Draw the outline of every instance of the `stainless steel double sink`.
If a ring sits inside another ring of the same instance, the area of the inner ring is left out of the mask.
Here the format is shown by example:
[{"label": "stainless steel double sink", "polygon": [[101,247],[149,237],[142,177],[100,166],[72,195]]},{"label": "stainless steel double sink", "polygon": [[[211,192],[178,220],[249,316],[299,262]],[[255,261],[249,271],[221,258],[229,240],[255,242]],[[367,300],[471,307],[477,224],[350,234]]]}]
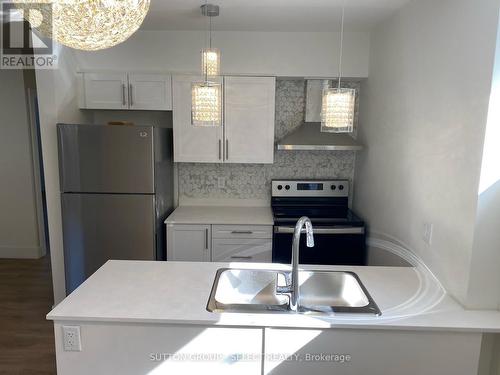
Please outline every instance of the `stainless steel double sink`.
[{"label": "stainless steel double sink", "polygon": [[[290,309],[290,272],[271,270],[221,268],[217,272],[207,307],[208,311],[214,312],[269,313],[275,312],[288,313],[296,313]],[[297,313],[317,315],[329,315],[341,313],[357,313],[381,315],[380,311],[357,275],[353,272],[339,271],[299,271],[299,300]]]}]

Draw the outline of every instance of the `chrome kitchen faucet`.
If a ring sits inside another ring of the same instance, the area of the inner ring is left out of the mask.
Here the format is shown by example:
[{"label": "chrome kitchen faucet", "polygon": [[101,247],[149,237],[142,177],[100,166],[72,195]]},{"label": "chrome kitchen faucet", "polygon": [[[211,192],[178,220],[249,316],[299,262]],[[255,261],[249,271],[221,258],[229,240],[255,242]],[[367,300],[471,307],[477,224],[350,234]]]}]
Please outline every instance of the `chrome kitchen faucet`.
[{"label": "chrome kitchen faucet", "polygon": [[292,263],[291,286],[291,295],[290,308],[294,311],[298,311],[299,303],[300,303],[299,298],[299,258],[300,238],[302,230],[305,225],[306,239],[307,247],[314,247],[314,243],[313,228],[311,221],[308,217],[304,216],[299,219],[296,224],[294,232],[292,247]]}]

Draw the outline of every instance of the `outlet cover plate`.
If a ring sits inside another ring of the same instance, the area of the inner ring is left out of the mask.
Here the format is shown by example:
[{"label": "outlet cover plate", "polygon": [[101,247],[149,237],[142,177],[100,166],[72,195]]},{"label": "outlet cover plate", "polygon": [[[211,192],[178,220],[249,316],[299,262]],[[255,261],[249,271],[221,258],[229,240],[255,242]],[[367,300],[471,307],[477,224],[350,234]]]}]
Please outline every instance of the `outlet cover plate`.
[{"label": "outlet cover plate", "polygon": [[63,336],[63,347],[64,351],[82,351],[81,343],[80,326],[62,326]]},{"label": "outlet cover plate", "polygon": [[430,246],[432,243],[433,229],[434,231],[433,224],[431,223],[425,223],[424,225],[423,232],[423,236],[422,236],[425,243]]}]

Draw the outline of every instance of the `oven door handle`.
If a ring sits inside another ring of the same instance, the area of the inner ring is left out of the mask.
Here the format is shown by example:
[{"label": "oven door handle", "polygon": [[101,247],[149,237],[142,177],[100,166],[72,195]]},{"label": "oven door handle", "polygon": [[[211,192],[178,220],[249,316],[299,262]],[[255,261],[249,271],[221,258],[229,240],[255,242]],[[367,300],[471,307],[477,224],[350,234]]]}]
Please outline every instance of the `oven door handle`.
[{"label": "oven door handle", "polygon": [[[330,227],[314,228],[313,226],[313,233],[316,234],[365,234],[365,227]],[[295,227],[282,226],[276,226],[274,229],[274,233],[294,234]],[[304,228],[301,233],[306,233]]]}]

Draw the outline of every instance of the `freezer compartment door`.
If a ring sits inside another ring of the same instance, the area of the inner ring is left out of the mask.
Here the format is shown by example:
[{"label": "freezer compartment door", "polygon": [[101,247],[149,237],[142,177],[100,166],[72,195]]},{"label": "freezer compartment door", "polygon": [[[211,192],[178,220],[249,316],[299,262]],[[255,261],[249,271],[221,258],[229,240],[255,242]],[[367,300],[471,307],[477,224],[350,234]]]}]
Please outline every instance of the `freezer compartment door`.
[{"label": "freezer compartment door", "polygon": [[123,260],[155,260],[155,221],[154,196],[146,195],[82,194],[62,194],[64,249],[64,255],[67,293],[71,292],[108,260],[114,259]]},{"label": "freezer compartment door", "polygon": [[58,131],[61,192],[112,193],[154,193],[154,169],[153,128],[148,126],[111,126],[89,125],[58,124]]}]

